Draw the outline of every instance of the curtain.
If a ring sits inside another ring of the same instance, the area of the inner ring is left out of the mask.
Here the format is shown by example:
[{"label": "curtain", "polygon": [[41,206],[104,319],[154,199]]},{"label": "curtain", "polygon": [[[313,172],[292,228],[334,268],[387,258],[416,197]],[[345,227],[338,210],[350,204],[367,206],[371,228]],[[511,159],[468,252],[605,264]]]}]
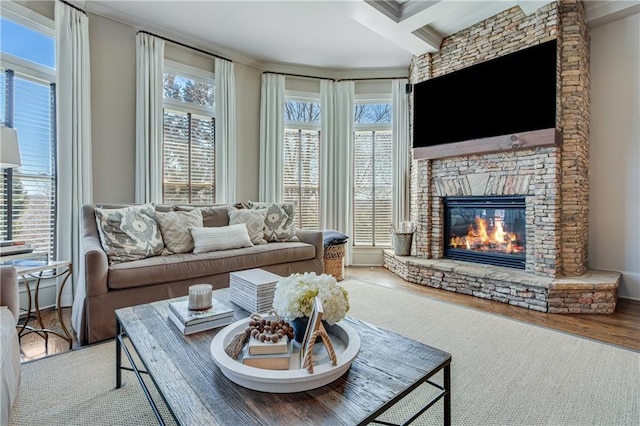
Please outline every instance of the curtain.
[{"label": "curtain", "polygon": [[333,118],[334,114],[334,90],[335,82],[328,80],[320,80],[320,87],[321,122],[320,143],[320,204],[319,225],[320,229],[335,229],[336,223],[336,207],[334,201],[334,165],[334,122]]},{"label": "curtain", "polygon": [[284,125],[285,83],[285,76],[276,74],[262,74],[260,136],[259,200],[267,202],[283,202]]},{"label": "curtain", "polygon": [[164,41],[148,34],[138,33],[136,48],[136,128],[135,203],[162,202],[162,149],[163,127],[163,77]]},{"label": "curtain", "polygon": [[[334,229],[349,235],[353,236],[352,221],[352,189],[353,185],[352,178],[354,136],[353,131],[354,99],[354,90],[355,84],[352,80],[335,83],[335,112],[334,116],[335,142],[335,150],[334,161],[336,222]],[[345,265],[351,265],[351,257],[353,238],[350,238],[345,251]]]},{"label": "curtain", "polygon": [[80,220],[81,206],[86,203],[92,203],[92,180],[90,72],[88,19],[85,14],[60,2],[55,2],[55,11],[57,88],[56,94],[57,125],[57,210],[56,214],[57,228],[57,255],[59,259],[70,260],[77,271],[72,277],[73,286],[66,286],[62,304],[68,305],[73,297],[72,293],[79,276],[84,273],[80,257]]},{"label": "curtain", "polygon": [[393,188],[392,193],[393,206],[392,215],[392,222],[393,226],[397,226],[400,222],[408,220],[409,214],[409,204],[410,196],[409,192],[410,172],[410,157],[409,112],[408,97],[406,93],[406,89],[407,79],[394,79],[392,83],[392,143],[393,171],[392,184]]},{"label": "curtain", "polygon": [[216,203],[234,203],[236,195],[236,116],[234,63],[223,59],[215,58],[215,82],[216,146],[215,171]]}]

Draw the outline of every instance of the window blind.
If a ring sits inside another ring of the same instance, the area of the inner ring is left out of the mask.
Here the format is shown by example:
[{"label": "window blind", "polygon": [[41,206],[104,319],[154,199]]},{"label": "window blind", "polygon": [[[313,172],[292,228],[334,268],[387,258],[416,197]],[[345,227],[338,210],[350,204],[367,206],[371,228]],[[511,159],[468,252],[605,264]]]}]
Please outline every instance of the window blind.
[{"label": "window blind", "polygon": [[318,229],[319,223],[319,169],[320,131],[291,128],[285,128],[284,158],[284,172],[283,176],[284,186],[284,202],[297,203],[296,220],[296,226],[302,229]]}]

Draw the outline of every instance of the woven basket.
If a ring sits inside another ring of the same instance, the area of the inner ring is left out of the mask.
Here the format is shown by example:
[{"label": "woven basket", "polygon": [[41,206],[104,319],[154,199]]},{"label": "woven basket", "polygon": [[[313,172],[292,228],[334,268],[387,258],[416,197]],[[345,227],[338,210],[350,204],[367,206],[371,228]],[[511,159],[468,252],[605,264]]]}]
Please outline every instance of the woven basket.
[{"label": "woven basket", "polygon": [[395,254],[399,256],[410,256],[411,252],[412,240],[414,232],[408,233],[398,233],[394,232],[392,235],[392,238],[394,249]]},{"label": "woven basket", "polygon": [[344,280],[344,264],[345,244],[341,244],[337,245],[324,246],[324,268],[323,272],[326,274],[331,275],[338,281]]}]

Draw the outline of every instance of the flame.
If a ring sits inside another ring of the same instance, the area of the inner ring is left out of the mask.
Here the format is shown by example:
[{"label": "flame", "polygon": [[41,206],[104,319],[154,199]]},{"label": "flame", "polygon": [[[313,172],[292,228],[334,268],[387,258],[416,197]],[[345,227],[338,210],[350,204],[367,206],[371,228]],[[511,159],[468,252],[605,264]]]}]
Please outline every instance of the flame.
[{"label": "flame", "polygon": [[454,248],[466,248],[467,250],[486,251],[495,251],[507,253],[513,253],[522,251],[522,248],[517,245],[517,235],[506,231],[502,221],[496,220],[495,225],[493,230],[490,229],[488,221],[476,215],[475,220],[475,225],[469,225],[467,236],[455,236],[451,238],[450,245]]}]

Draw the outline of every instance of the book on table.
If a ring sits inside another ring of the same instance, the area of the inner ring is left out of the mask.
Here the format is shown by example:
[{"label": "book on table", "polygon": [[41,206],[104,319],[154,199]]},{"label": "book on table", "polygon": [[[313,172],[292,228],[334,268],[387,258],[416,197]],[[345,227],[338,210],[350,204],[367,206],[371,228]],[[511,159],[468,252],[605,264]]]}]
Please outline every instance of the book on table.
[{"label": "book on table", "polygon": [[224,302],[212,297],[212,307],[206,310],[200,311],[189,310],[188,306],[189,302],[185,300],[169,303],[169,309],[185,326],[189,326],[201,323],[234,316],[234,312],[232,307]]},{"label": "book on table", "polygon": [[289,340],[287,336],[283,336],[277,343],[262,341],[253,337],[249,337],[249,340],[247,346],[249,355],[270,354],[280,354],[287,353],[288,349],[288,340]]},{"label": "book on table", "polygon": [[8,240],[0,242],[0,256],[20,254],[33,252],[33,248],[31,244],[28,244],[23,241]]},{"label": "book on table", "polygon": [[203,331],[221,327],[231,324],[234,320],[232,315],[220,318],[197,323],[196,324],[186,325],[177,317],[173,311],[169,310],[168,317],[171,321],[183,334],[187,335]]},{"label": "book on table", "polygon": [[291,346],[291,342],[288,342],[286,346],[287,351],[285,353],[275,354],[270,354],[250,355],[248,349],[248,345],[244,346],[242,354],[242,361],[244,365],[246,365],[258,368],[274,370],[288,370],[290,366],[292,350]]}]

